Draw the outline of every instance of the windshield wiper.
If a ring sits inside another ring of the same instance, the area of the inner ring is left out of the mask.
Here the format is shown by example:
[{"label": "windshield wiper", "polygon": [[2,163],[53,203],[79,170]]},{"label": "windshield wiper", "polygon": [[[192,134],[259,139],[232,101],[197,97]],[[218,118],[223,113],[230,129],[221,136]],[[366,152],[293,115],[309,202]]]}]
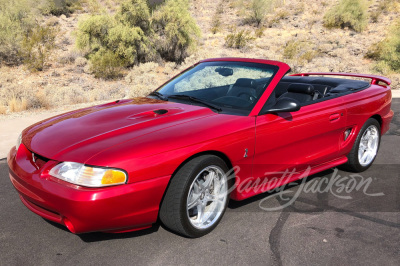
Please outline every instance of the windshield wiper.
[{"label": "windshield wiper", "polygon": [[150,93],[149,96],[155,96],[162,100],[167,101],[168,101],[168,98],[162,94],[157,91],[154,91]]},{"label": "windshield wiper", "polygon": [[175,95],[171,95],[167,96],[167,98],[178,99],[186,99],[191,101],[194,102],[200,103],[206,106],[219,112],[223,110],[219,107],[215,105],[200,99],[192,96],[177,94],[173,94]]}]

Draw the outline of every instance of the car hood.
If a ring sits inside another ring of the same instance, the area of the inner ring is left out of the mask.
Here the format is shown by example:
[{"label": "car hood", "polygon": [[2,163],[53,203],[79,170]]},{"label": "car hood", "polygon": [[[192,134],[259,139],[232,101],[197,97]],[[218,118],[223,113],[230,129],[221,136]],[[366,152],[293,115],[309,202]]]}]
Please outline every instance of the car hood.
[{"label": "car hood", "polygon": [[[86,162],[89,158],[106,149],[141,136],[163,130],[165,128],[215,115],[210,109],[203,107],[164,101],[147,98],[137,98],[129,100],[124,100],[82,109],[59,115],[37,123],[24,130],[22,140],[25,146],[33,152],[47,158],[62,161],[71,160],[82,163]],[[156,136],[162,137],[162,134]]]}]

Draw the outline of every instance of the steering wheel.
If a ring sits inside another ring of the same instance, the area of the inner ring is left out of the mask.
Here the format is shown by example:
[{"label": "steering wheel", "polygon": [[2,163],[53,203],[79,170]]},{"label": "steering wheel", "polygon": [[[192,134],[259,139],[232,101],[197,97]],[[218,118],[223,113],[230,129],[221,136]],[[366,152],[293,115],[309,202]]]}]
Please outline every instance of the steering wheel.
[{"label": "steering wheel", "polygon": [[[253,103],[256,98],[255,96],[247,92],[242,92],[240,93],[239,93],[237,97],[244,99],[252,103]],[[246,97],[242,97],[243,94]]]}]

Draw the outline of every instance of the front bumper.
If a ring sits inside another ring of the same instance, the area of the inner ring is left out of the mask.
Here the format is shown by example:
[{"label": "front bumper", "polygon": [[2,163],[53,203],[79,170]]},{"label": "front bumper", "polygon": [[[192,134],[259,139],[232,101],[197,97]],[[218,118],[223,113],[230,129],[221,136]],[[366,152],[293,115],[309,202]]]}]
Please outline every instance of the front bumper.
[{"label": "front bumper", "polygon": [[52,177],[47,174],[50,168],[58,162],[50,160],[48,161],[34,160],[31,153],[22,143],[17,152],[15,146],[10,152],[7,159],[10,179],[25,206],[35,213],[47,219],[65,225],[72,233],[80,233],[98,231],[121,231],[137,230],[148,227],[157,220],[159,207],[163,195],[169,181],[170,175],[141,182],[102,188],[88,188],[67,183]]}]

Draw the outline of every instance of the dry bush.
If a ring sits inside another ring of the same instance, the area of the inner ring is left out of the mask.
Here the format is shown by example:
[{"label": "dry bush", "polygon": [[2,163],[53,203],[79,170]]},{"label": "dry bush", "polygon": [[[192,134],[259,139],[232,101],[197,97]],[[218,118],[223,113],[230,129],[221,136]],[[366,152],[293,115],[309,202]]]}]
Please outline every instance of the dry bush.
[{"label": "dry bush", "polygon": [[400,19],[398,19],[392,25],[386,38],[370,47],[369,51],[367,52],[366,57],[378,61],[375,67],[376,70],[382,73],[388,73],[392,71],[396,71],[396,72],[400,71]]},{"label": "dry bush", "polygon": [[26,65],[28,69],[36,71],[42,71],[50,56],[53,49],[55,45],[55,41],[58,31],[57,27],[37,25],[25,35],[22,41],[20,54],[23,59],[24,64]]},{"label": "dry bush", "polygon": [[[71,13],[80,7],[80,1],[76,0],[0,0],[0,62],[11,65],[15,65],[21,63],[21,56],[25,51],[24,43],[27,44],[27,40],[33,37],[29,35],[35,30],[38,23],[44,19],[42,14],[51,15],[69,14]],[[56,20],[50,20],[53,25]]]},{"label": "dry bush", "polygon": [[88,61],[86,58],[82,57],[77,57],[75,60],[75,66],[82,67],[86,66]]},{"label": "dry bush", "polygon": [[[46,87],[44,92],[47,96],[49,102],[54,106],[61,105],[75,104],[88,102],[89,100],[88,93],[87,93],[80,87],[64,87],[54,88],[53,86],[50,86]],[[104,94],[104,90],[102,90],[103,92]]]},{"label": "dry bush", "polygon": [[211,26],[211,31],[214,35],[215,34],[219,31],[220,31],[221,25],[221,20],[219,16],[218,15],[214,15],[211,24],[212,28]]},{"label": "dry bush", "polygon": [[240,7],[242,15],[244,16],[244,18],[243,22],[246,24],[255,24],[257,27],[260,26],[265,19],[268,14],[274,9],[274,7],[276,0],[251,0],[249,1],[239,0],[237,5]]},{"label": "dry bush", "polygon": [[27,100],[25,98],[19,99],[15,97],[11,99],[8,104],[10,112],[20,112],[26,110],[27,110],[28,106]]},{"label": "dry bush", "polygon": [[162,68],[156,63],[152,62],[148,62],[132,68],[131,70],[125,78],[125,81],[130,85],[129,88],[128,97],[140,97],[145,96],[156,89],[164,81],[168,80],[166,73],[163,73]]},{"label": "dry bush", "polygon": [[289,10],[288,12],[286,8],[278,10],[277,11],[273,17],[267,22],[267,26],[270,27],[271,27],[275,24],[277,24],[282,20],[288,18],[290,15]]},{"label": "dry bush", "polygon": [[359,32],[363,31],[367,25],[367,6],[364,0],[340,0],[339,3],[333,6],[328,10],[324,16],[323,23],[325,27],[330,28],[348,28],[353,30]]},{"label": "dry bush", "polygon": [[201,34],[201,32],[194,19],[189,12],[189,0],[167,0],[164,4],[160,5],[157,10],[153,14],[151,23],[156,35],[155,44],[157,52],[163,59],[173,62],[182,63],[189,54],[190,51],[193,51]]},{"label": "dry bush", "polygon": [[157,5],[151,10],[146,0],[124,0],[116,13],[112,15],[104,14],[92,16],[78,24],[77,39],[76,46],[82,51],[86,51],[91,64],[91,70],[98,78],[113,78],[121,76],[121,69],[139,64],[160,59],[181,63],[195,46],[200,31],[188,10],[188,0],[167,0],[163,4]]},{"label": "dry bush", "polygon": [[21,48],[21,41],[26,32],[32,28],[34,24],[34,15],[32,11],[32,0],[0,0],[0,62],[8,64],[20,64],[20,59],[19,52]]},{"label": "dry bush", "polygon": [[1,105],[0,106],[0,115],[6,114],[7,112],[7,108],[5,106]]},{"label": "dry bush", "polygon": [[94,14],[99,14],[103,13],[104,9],[103,7],[98,0],[86,0],[87,10],[88,8],[89,13]]},{"label": "dry bush", "polygon": [[45,15],[52,15],[59,16],[63,14],[68,15],[76,11],[77,10],[82,10],[81,1],[77,0],[39,0],[38,7],[41,13]]},{"label": "dry bush", "polygon": [[49,109],[53,106],[52,105],[47,95],[42,91],[38,91],[30,101],[28,109]]},{"label": "dry bush", "polygon": [[235,29],[233,29],[233,32],[227,35],[225,39],[225,43],[227,47],[234,48],[238,49],[246,47],[251,40],[254,40],[254,37],[252,37],[249,31],[243,29],[238,31]]},{"label": "dry bush", "polygon": [[301,40],[291,39],[286,44],[283,51],[283,58],[288,59],[295,59],[299,62],[311,62],[318,54],[315,47],[314,46],[311,42],[305,40]]},{"label": "dry bush", "polygon": [[221,25],[222,25],[221,20],[221,13],[222,15],[224,11],[223,6],[223,1],[221,1],[218,5],[214,15],[212,19],[211,26],[211,31],[214,35],[215,34],[220,31]]},{"label": "dry bush", "polygon": [[80,53],[74,50],[71,50],[64,54],[58,57],[58,62],[63,65],[75,63],[76,60],[80,57]]},{"label": "dry bush", "polygon": [[264,34],[264,28],[262,27],[260,27],[256,29],[254,33],[256,37],[257,38],[261,38]]},{"label": "dry bush", "polygon": [[89,57],[90,61],[90,71],[94,74],[96,78],[113,79],[117,78],[122,77],[123,72],[123,68],[126,64],[124,60],[122,59],[116,54],[110,50],[100,49],[99,51]]},{"label": "dry bush", "polygon": [[53,100],[50,93],[54,93],[54,88],[48,91],[46,90],[41,90],[37,91],[37,88],[32,88],[31,84],[15,84],[11,83],[6,85],[7,86],[0,90],[0,105],[8,106],[9,112],[18,112],[26,110],[35,109],[51,109]]}]

